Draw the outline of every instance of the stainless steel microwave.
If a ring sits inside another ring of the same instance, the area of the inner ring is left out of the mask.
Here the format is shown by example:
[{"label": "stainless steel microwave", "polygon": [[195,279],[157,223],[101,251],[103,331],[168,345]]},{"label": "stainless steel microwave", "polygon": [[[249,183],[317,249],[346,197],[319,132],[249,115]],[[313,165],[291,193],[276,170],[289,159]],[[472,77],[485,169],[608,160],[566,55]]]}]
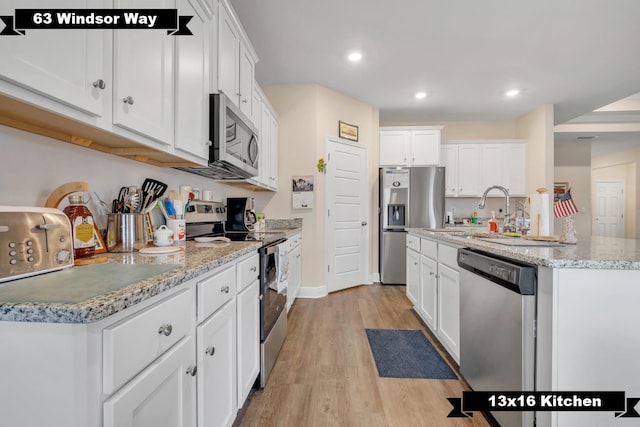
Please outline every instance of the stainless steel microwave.
[{"label": "stainless steel microwave", "polygon": [[179,169],[215,179],[224,180],[235,180],[251,178],[258,175],[258,161],[259,155],[258,132],[249,119],[233,103],[224,93],[210,94],[210,109],[209,132],[210,142],[208,167],[180,167]]}]

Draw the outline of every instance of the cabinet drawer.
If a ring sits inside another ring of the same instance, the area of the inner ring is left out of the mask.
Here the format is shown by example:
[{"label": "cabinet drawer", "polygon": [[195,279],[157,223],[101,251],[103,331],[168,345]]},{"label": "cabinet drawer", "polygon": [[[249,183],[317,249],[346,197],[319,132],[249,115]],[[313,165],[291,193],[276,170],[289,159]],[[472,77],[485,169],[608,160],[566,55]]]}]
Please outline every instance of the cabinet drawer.
[{"label": "cabinet drawer", "polygon": [[291,238],[290,240],[291,244],[290,242],[291,249],[292,249],[300,245],[301,241],[301,236],[302,235],[298,234],[297,235]]},{"label": "cabinet drawer", "polygon": [[435,260],[437,257],[438,252],[437,247],[437,243],[434,241],[426,239],[421,239],[421,245],[420,250],[421,254],[422,254],[431,258]]},{"label": "cabinet drawer", "polygon": [[115,324],[103,330],[103,390],[105,394],[111,394],[118,389],[182,338],[189,334],[191,325],[192,299],[192,292],[187,289],[178,294],[158,303]]},{"label": "cabinet drawer", "polygon": [[408,234],[407,235],[407,247],[418,252],[420,251],[420,238],[416,236]]},{"label": "cabinet drawer", "polygon": [[208,278],[197,284],[197,305],[198,323],[200,323],[213,313],[225,303],[236,295],[236,266],[233,264],[226,269]]},{"label": "cabinet drawer", "polygon": [[439,243],[438,261],[443,264],[447,265],[457,271],[459,270],[457,259],[457,254],[458,248],[456,247],[440,244]]},{"label": "cabinet drawer", "polygon": [[241,291],[247,286],[257,280],[259,276],[259,255],[255,254],[249,258],[237,264],[238,283],[238,287],[237,292]]}]

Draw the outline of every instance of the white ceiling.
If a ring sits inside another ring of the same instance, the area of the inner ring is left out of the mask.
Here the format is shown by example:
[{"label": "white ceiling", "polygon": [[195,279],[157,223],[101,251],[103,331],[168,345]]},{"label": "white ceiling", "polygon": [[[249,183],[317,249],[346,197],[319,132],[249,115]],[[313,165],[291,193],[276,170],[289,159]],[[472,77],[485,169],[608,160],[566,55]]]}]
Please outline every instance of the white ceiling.
[{"label": "white ceiling", "polygon": [[[555,104],[555,124],[562,123],[607,104],[640,91],[640,1],[636,0],[403,0],[395,2],[376,0],[230,0],[260,58],[256,68],[256,78],[261,85],[318,83],[379,108],[381,123],[397,122],[514,119],[544,104]],[[353,49],[361,50],[364,56],[360,63],[349,63],[345,56]],[[517,98],[505,98],[504,91],[516,87],[523,91]],[[429,93],[426,99],[416,100],[413,95],[420,90]]]}]

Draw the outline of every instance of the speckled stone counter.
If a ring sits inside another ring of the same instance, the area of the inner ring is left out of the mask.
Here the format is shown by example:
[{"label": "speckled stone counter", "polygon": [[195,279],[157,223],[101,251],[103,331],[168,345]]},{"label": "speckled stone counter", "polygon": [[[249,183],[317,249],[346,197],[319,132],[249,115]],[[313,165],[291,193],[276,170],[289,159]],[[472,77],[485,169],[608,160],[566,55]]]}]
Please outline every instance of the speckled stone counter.
[{"label": "speckled stone counter", "polygon": [[[243,256],[257,251],[262,243],[254,241],[218,243],[205,243],[187,242],[178,252],[156,255],[147,255],[136,253],[108,253],[108,263],[128,265],[170,265],[174,267],[168,271],[142,279],[119,289],[78,302],[49,302],[36,292],[27,300],[21,302],[0,300],[0,320],[9,321],[58,323],[90,323],[104,318],[141,302]],[[24,279],[0,284],[0,288],[10,286],[19,286]],[[65,272],[52,272],[37,277],[42,280]],[[102,277],[95,277],[95,286],[100,287]],[[91,265],[84,267],[73,266],[71,270],[95,267]],[[61,295],[56,301],[64,300],[65,296]]]},{"label": "speckled stone counter", "polygon": [[586,239],[579,239],[577,244],[554,247],[514,247],[482,240],[472,237],[457,236],[455,232],[434,232],[423,229],[409,229],[408,232],[418,236],[437,240],[484,251],[537,265],[553,268],[592,269],[640,270],[640,240],[605,237],[593,237]]}]

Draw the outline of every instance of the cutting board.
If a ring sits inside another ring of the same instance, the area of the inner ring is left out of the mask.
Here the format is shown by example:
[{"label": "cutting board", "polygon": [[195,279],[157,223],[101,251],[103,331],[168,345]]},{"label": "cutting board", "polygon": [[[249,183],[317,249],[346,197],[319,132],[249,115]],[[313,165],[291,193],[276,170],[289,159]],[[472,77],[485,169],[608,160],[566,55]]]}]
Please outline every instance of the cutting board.
[{"label": "cutting board", "polygon": [[157,265],[141,264],[121,264],[109,263],[75,267],[65,270],[53,272],[0,284],[0,303],[52,303],[73,304],[83,302],[95,297],[119,290],[133,284],[167,272],[181,267],[180,265],[166,264]]}]

